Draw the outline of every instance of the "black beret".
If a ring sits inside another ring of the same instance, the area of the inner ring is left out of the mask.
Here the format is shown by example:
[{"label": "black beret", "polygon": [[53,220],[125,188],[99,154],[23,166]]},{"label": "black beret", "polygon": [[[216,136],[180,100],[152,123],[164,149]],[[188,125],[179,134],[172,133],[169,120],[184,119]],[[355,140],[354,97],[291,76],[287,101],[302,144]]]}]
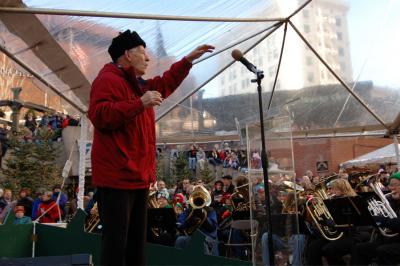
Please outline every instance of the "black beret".
[{"label": "black beret", "polygon": [[138,33],[134,31],[132,32],[129,30],[124,31],[126,32],[121,33],[116,37],[113,39],[108,51],[114,63],[121,55],[122,55],[126,52],[125,51],[141,45],[146,48],[146,43],[142,40]]}]

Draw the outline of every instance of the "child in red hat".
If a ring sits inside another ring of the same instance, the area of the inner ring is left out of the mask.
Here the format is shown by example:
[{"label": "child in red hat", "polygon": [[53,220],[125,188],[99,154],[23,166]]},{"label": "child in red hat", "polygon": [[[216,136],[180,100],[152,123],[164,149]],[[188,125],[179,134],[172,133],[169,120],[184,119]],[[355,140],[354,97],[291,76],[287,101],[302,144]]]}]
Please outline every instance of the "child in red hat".
[{"label": "child in red hat", "polygon": [[32,222],[31,218],[27,216],[25,216],[25,210],[24,206],[19,205],[15,207],[14,212],[15,213],[14,224],[28,224]]}]

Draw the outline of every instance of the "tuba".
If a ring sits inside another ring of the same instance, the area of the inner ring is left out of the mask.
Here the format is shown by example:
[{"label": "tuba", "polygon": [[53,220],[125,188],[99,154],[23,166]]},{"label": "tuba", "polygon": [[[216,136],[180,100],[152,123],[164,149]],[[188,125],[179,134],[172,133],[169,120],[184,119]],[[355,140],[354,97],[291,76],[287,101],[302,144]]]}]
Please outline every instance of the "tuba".
[{"label": "tuba", "polygon": [[332,229],[333,225],[335,224],[332,216],[326,206],[323,200],[329,198],[327,194],[325,188],[325,181],[330,179],[330,177],[325,179],[321,182],[316,187],[314,194],[309,196],[305,204],[307,212],[311,218],[313,223],[314,223],[318,230],[325,239],[332,241],[339,239],[343,236],[343,232],[339,232],[338,230]]},{"label": "tuba", "polygon": [[201,185],[195,185],[192,192],[190,195],[188,202],[191,207],[190,213],[185,221],[185,227],[184,231],[185,235],[189,236],[193,234],[203,223],[207,217],[207,211],[204,209],[211,204],[211,198],[210,194],[207,189],[206,189]]},{"label": "tuba", "polygon": [[[372,216],[380,216],[393,219],[393,218],[397,218],[397,216],[395,212],[390,205],[386,197],[393,193],[391,193],[384,195],[380,187],[379,186],[380,182],[378,181],[374,181],[376,182],[371,182],[369,185],[378,197],[379,199],[378,201],[376,198],[372,197],[367,200],[368,205],[368,209],[370,212]],[[382,235],[388,237],[394,237],[398,235],[398,233],[393,233],[389,230],[391,229],[383,228],[378,226],[378,228]]]}]

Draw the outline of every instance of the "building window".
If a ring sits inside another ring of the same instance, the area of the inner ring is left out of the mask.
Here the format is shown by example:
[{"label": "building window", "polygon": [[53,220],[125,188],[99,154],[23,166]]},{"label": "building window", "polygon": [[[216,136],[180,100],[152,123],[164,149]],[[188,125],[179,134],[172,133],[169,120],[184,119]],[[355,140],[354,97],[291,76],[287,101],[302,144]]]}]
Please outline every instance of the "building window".
[{"label": "building window", "polygon": [[310,31],[310,26],[308,25],[304,25],[304,31],[305,33],[309,33]]},{"label": "building window", "polygon": [[233,86],[233,93],[236,94],[237,92],[237,86],[236,82]]},{"label": "building window", "polygon": [[309,10],[305,9],[303,11],[303,16],[304,18],[308,18],[309,16]]},{"label": "building window", "polygon": [[314,76],[312,72],[310,72],[307,74],[307,78],[308,82],[312,83],[314,80]]},{"label": "building window", "polygon": [[242,80],[242,90],[245,90],[246,88],[246,80]]},{"label": "building window", "polygon": [[342,40],[342,33],[341,32],[337,32],[337,40]]},{"label": "building window", "polygon": [[340,17],[336,17],[335,20],[336,26],[339,26],[337,27],[341,26],[341,18]]},{"label": "building window", "polygon": [[261,67],[263,64],[263,59],[260,55],[258,62],[259,66]]},{"label": "building window", "polygon": [[224,85],[225,81],[225,78],[222,74],[221,79],[221,85]]},{"label": "building window", "polygon": [[312,57],[308,56],[306,58],[306,64],[309,66],[313,64],[313,62]]},{"label": "building window", "polygon": [[340,63],[340,68],[342,72],[346,71],[346,67],[345,63],[341,62]]},{"label": "building window", "polygon": [[229,76],[230,80],[232,80],[236,78],[236,70],[232,68],[229,74]]},{"label": "building window", "polygon": [[339,56],[342,56],[343,58],[344,54],[344,49],[341,47],[339,47],[338,52]]}]

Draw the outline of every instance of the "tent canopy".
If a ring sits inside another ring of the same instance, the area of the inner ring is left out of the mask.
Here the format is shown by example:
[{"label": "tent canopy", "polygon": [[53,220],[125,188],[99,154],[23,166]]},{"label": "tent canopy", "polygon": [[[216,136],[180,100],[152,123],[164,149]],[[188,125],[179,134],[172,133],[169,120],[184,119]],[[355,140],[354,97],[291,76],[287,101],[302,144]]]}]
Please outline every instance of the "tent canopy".
[{"label": "tent canopy", "polygon": [[[341,167],[346,168],[356,167],[360,167],[365,166],[369,164],[396,164],[397,162],[395,148],[395,144],[390,144],[386,146],[371,152],[358,157],[352,160],[347,161],[341,164]],[[399,144],[397,144],[399,147],[400,148]]]},{"label": "tent canopy", "polygon": [[395,1],[341,1],[327,0],[281,1],[273,0],[215,1],[207,0],[190,3],[177,0],[165,5],[163,1],[86,1],[7,0],[0,3],[1,50],[17,63],[16,67],[34,74],[34,80],[45,90],[49,88],[66,99],[71,106],[83,114],[87,109],[91,83],[103,65],[111,60],[106,52],[112,38],[125,29],[137,30],[148,45],[151,61],[147,77],[160,74],[173,62],[179,59],[200,44],[208,43],[218,47],[214,54],[195,63],[190,75],[175,93],[156,109],[158,138],[172,138],[204,136],[218,136],[222,131],[231,132],[243,128],[246,123],[257,121],[255,109],[257,102],[255,85],[249,81],[254,77],[241,65],[234,62],[230,54],[233,49],[239,49],[246,53],[246,57],[264,72],[263,89],[264,109],[267,117],[280,112],[289,113],[293,122],[293,130],[311,132],[346,132],[350,129],[357,133],[372,128],[383,131],[389,129],[400,110],[400,81],[394,67],[400,59],[400,52],[397,48],[394,33],[400,22],[398,14],[400,4]]}]

